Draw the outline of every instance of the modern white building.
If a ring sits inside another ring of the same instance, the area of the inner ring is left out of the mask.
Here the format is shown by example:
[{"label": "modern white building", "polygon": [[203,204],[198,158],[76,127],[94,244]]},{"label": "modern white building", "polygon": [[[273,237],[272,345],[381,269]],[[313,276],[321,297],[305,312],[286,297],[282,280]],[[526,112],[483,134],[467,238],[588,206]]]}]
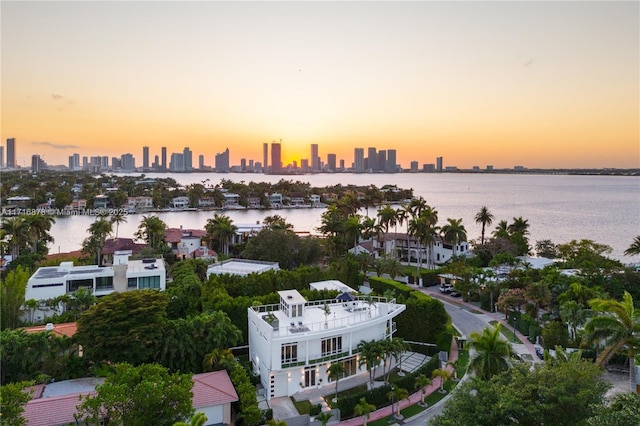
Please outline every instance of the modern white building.
[{"label": "modern white building", "polygon": [[[166,278],[164,260],[152,258],[139,260],[129,260],[132,251],[114,252],[114,260],[112,266],[101,267],[96,265],[82,266],[74,266],[72,262],[63,262],[58,266],[39,268],[28,280],[25,296],[25,300],[34,299],[38,301],[46,301],[63,295],[72,293],[81,288],[89,289],[96,296],[102,296],[117,292],[139,289],[155,289],[163,291],[166,289]],[[34,314],[35,321],[40,321],[53,313],[44,302]]]},{"label": "modern white building", "polygon": [[273,262],[252,260],[231,258],[226,260],[209,265],[207,269],[207,277],[213,274],[218,275],[228,274],[233,275],[246,276],[253,273],[262,273],[271,270],[277,271],[280,269],[278,262]]},{"label": "modern white building", "polygon": [[362,341],[390,339],[395,331],[394,318],[405,310],[405,306],[383,298],[354,297],[350,300],[330,300],[307,302],[297,290],[279,291],[280,304],[255,306],[248,309],[249,342],[249,354],[254,372],[259,375],[268,399],[291,395],[305,389],[319,387],[329,382],[327,368],[334,362],[341,362],[345,367],[347,377],[363,371],[358,366],[357,346]]}]

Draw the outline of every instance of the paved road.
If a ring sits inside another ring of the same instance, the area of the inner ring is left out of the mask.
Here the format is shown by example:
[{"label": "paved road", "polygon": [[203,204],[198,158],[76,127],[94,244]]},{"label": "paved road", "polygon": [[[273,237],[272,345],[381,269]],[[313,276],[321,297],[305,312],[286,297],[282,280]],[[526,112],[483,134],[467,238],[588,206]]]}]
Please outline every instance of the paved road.
[{"label": "paved road", "polygon": [[[474,331],[481,331],[485,328],[493,318],[486,314],[482,313],[473,313],[469,311],[476,311],[461,304],[457,304],[457,299],[442,295],[437,291],[432,291],[428,289],[423,289],[424,292],[442,301],[447,312],[451,317],[453,324],[463,336],[468,338],[469,334]],[[445,398],[438,404],[426,410],[420,415],[407,420],[403,425],[416,426],[423,426],[433,417],[441,413],[445,405],[444,401],[449,398]]]}]

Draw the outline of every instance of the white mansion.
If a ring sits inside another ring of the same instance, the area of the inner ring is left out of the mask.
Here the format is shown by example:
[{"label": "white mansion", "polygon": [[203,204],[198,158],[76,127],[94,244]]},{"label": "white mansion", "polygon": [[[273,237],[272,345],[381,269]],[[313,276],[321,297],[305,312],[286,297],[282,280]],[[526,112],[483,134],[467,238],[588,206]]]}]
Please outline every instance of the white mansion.
[{"label": "white mansion", "polygon": [[345,293],[337,299],[307,302],[297,290],[278,291],[280,298],[280,305],[269,305],[255,306],[248,309],[249,341],[249,355],[255,373],[260,374],[261,382],[265,389],[267,399],[292,395],[298,391],[328,383],[327,369],[333,361],[343,363],[348,376],[359,373],[357,347],[361,341],[391,339],[395,329],[394,318],[405,310],[405,306],[382,298],[369,298],[355,297]]},{"label": "white mansion", "polygon": [[84,288],[90,290],[92,294],[98,297],[117,292],[139,289],[155,289],[163,291],[166,289],[166,280],[165,265],[163,259],[154,259],[130,260],[131,251],[115,251],[113,265],[109,266],[90,265],[86,266],[74,266],[72,262],[62,262],[59,266],[45,267],[40,267],[28,280],[25,296],[25,300],[35,299],[40,302],[38,310],[35,311],[33,320],[40,321],[54,313],[46,302],[66,294],[70,294],[79,289]]}]

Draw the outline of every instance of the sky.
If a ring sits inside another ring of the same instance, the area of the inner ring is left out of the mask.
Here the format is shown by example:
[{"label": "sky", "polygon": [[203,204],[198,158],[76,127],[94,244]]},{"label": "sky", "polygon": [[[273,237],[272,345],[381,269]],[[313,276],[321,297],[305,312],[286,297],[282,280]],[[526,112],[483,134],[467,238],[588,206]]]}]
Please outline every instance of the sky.
[{"label": "sky", "polygon": [[229,147],[232,165],[242,158],[262,161],[262,144],[281,140],[284,162],[310,157],[310,144],[318,144],[322,161],[331,152],[351,166],[355,147],[397,150],[398,163],[407,168],[412,160],[426,165],[442,155],[445,166],[510,168],[517,165],[533,168],[639,168],[640,164],[640,2],[481,2],[366,2],[245,2],[77,1],[15,2],[3,0],[0,5],[1,43],[1,139],[16,137],[18,164],[28,166],[32,154],[40,154],[48,164],[68,164],[68,156],[78,151],[81,156],[134,154],[137,166],[142,164],[142,146],[149,146],[152,160],[165,145],[171,154],[189,146],[195,155],[205,154],[205,164],[213,165],[213,156]]}]

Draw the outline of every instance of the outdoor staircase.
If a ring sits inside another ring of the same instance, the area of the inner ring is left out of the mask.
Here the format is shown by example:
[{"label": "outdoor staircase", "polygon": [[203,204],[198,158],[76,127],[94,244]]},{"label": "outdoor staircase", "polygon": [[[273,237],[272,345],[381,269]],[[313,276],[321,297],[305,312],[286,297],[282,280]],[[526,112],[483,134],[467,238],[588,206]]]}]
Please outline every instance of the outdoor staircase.
[{"label": "outdoor staircase", "polygon": [[[420,353],[414,352],[403,352],[400,357],[401,361],[401,371],[408,373],[412,372],[431,359],[429,356]],[[398,362],[398,366],[400,367],[400,362]]]}]

